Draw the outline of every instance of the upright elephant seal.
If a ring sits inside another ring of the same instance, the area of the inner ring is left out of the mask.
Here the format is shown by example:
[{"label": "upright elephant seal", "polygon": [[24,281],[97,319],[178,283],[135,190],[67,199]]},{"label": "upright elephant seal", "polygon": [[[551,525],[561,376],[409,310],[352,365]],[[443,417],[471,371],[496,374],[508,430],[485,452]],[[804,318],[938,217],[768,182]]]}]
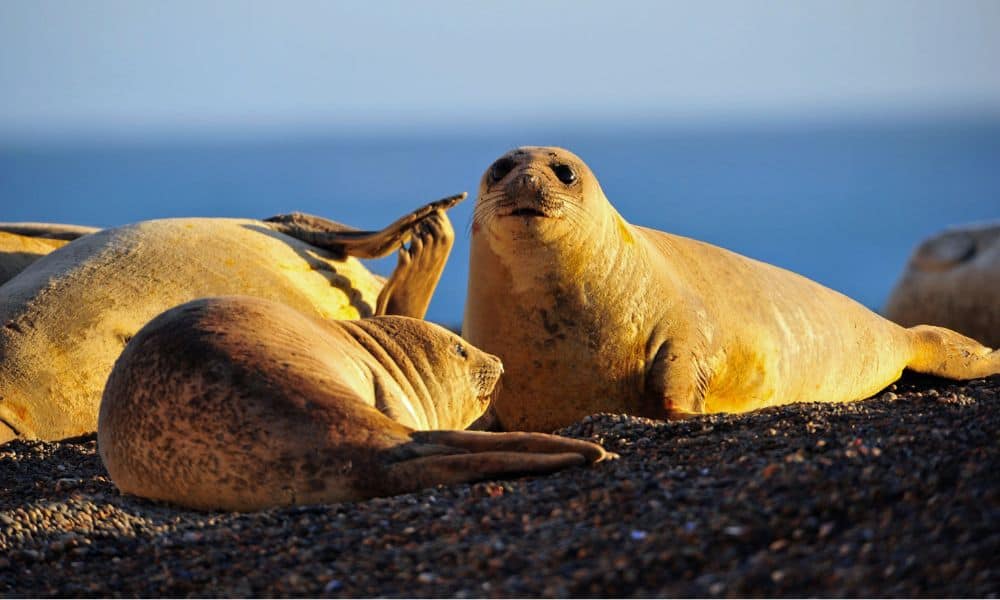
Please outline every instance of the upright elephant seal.
[{"label": "upright elephant seal", "polygon": [[123,492],[195,508],[246,511],[283,505],[346,501],[407,492],[438,484],[550,471],[601,460],[607,456],[599,445],[545,434],[447,431],[465,427],[484,412],[502,369],[500,361],[437,325],[406,317],[380,317],[350,321],[330,321],[307,317],[281,304],[249,297],[199,299],[172,309],[155,318],[132,339],[116,363],[103,394],[98,425],[99,453],[113,481]]},{"label": "upright elephant seal", "polygon": [[923,326],[905,330],[846,297],[795,274],[698,241],[628,224],[609,203],[593,174],[579,158],[563,149],[528,147],[512,151],[496,161],[483,176],[473,220],[469,285],[463,331],[469,342],[501,358],[507,374],[494,406],[501,426],[506,429],[552,430],[592,413],[607,411],[662,418],[674,415],[741,411],[799,401],[847,401],[868,397],[898,378],[904,368],[956,379],[981,377],[1000,371],[1000,354],[950,330]]},{"label": "upright elephant seal", "polygon": [[914,252],[904,273],[892,292],[885,307],[885,316],[904,326],[926,323],[948,327],[994,347],[1000,346],[1000,222],[991,224],[973,225],[947,230],[922,242]]},{"label": "upright elephant seal", "polygon": [[[127,341],[151,318],[171,307],[201,297],[238,294],[276,300],[309,315],[325,318],[358,318],[382,313],[422,317],[448,256],[454,235],[444,211],[465,196],[461,195],[424,206],[379,232],[361,232],[317,217],[290,215],[269,221],[194,218],[147,221],[93,233],[80,238],[39,259],[0,288],[0,444],[13,437],[59,439],[96,430],[100,396],[114,362]],[[399,262],[388,283],[370,273],[354,258],[384,255],[399,249]]]}]

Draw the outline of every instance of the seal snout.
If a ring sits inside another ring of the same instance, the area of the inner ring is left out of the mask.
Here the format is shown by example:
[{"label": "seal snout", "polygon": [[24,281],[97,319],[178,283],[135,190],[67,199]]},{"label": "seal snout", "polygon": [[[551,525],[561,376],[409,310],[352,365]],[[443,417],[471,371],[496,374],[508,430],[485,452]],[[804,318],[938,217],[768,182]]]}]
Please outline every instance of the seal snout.
[{"label": "seal snout", "polygon": [[496,388],[499,381],[504,372],[502,361],[497,356],[483,352],[481,352],[481,358],[472,370],[472,376],[477,396],[481,398],[491,397]]},{"label": "seal snout", "polygon": [[530,165],[521,172],[511,176],[504,187],[504,195],[508,200],[507,204],[509,208],[499,215],[503,217],[520,217],[528,219],[539,218],[559,218],[564,201],[552,195],[551,185],[546,176]]}]

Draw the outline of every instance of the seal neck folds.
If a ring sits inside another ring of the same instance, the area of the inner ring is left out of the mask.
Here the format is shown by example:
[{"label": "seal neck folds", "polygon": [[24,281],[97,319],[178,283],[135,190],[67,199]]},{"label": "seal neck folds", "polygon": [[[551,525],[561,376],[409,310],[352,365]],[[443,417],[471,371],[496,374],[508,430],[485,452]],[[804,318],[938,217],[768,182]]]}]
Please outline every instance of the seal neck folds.
[{"label": "seal neck folds", "polygon": [[[418,430],[443,429],[463,429],[482,415],[488,408],[492,393],[503,370],[499,359],[468,344],[458,336],[436,325],[408,317],[387,316],[355,321],[342,321],[337,324],[364,350],[355,357],[373,384],[364,397],[370,397],[371,405],[400,423]],[[444,335],[426,335],[429,327]]]}]

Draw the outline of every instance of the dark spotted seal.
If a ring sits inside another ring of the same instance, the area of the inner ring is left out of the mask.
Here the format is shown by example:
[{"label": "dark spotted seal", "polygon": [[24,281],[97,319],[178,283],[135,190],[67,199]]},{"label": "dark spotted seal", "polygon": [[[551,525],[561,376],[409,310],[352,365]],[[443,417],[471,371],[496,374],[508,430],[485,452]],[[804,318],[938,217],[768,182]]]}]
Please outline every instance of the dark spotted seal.
[{"label": "dark spotted seal", "polygon": [[99,452],[113,481],[123,492],[201,509],[253,510],[282,505],[342,501],[407,492],[438,484],[550,471],[604,459],[607,454],[596,444],[543,434],[450,431],[466,427],[485,411],[502,369],[500,360],[475,348],[450,331],[418,319],[392,316],[334,322],[305,316],[279,303],[246,297],[200,299],[169,310],[146,325],[128,345],[116,363],[103,395],[98,426]]}]

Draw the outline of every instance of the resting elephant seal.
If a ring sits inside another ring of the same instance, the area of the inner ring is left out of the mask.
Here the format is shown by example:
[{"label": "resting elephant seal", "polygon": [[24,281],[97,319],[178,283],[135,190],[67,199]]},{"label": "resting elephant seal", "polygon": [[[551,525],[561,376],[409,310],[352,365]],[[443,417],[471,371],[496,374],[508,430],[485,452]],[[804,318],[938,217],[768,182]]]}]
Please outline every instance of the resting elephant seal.
[{"label": "resting elephant seal", "polygon": [[[0,287],[0,443],[13,437],[59,439],[95,430],[101,393],[111,368],[126,342],[148,321],[168,308],[201,297],[236,294],[277,300],[307,314],[325,318],[355,318],[379,314],[400,314],[422,318],[453,242],[453,232],[444,211],[465,195],[429,204],[379,232],[361,232],[315,217],[294,214],[269,221],[205,218],[153,220],[101,231],[84,236],[45,256]],[[398,266],[387,283],[370,273],[354,257],[368,258],[392,253],[409,239],[410,245],[401,249]]]},{"label": "resting elephant seal", "polygon": [[1000,371],[1000,354],[952,331],[926,326],[903,329],[844,296],[797,275],[708,244],[627,223],[609,203],[591,171],[576,155],[558,148],[525,147],[499,158],[483,176],[473,219],[469,284],[463,331],[469,342],[502,358],[507,374],[495,404],[495,414],[504,429],[553,430],[594,412],[623,412],[656,418],[713,412],[734,412],[799,401],[847,401],[868,397],[898,378],[904,368],[956,379],[980,377]]},{"label": "resting elephant seal", "polygon": [[948,327],[994,347],[1000,346],[1000,222],[951,229],[925,240],[914,252],[902,277],[893,290],[885,308],[885,316],[904,326],[926,323]]},{"label": "resting elephant seal", "polygon": [[330,321],[307,317],[279,303],[248,297],[198,299],[167,311],[142,328],[117,360],[103,395],[98,425],[99,453],[113,481],[123,492],[195,508],[247,511],[282,505],[346,501],[407,492],[438,484],[550,471],[604,459],[606,454],[598,444],[543,434],[446,431],[467,426],[485,411],[502,369],[501,362],[439,326],[412,318],[391,316],[349,321]]},{"label": "resting elephant seal", "polygon": [[95,228],[73,225],[38,223],[0,223],[0,285],[12,278],[32,263],[56,249],[83,235],[97,231]]}]

